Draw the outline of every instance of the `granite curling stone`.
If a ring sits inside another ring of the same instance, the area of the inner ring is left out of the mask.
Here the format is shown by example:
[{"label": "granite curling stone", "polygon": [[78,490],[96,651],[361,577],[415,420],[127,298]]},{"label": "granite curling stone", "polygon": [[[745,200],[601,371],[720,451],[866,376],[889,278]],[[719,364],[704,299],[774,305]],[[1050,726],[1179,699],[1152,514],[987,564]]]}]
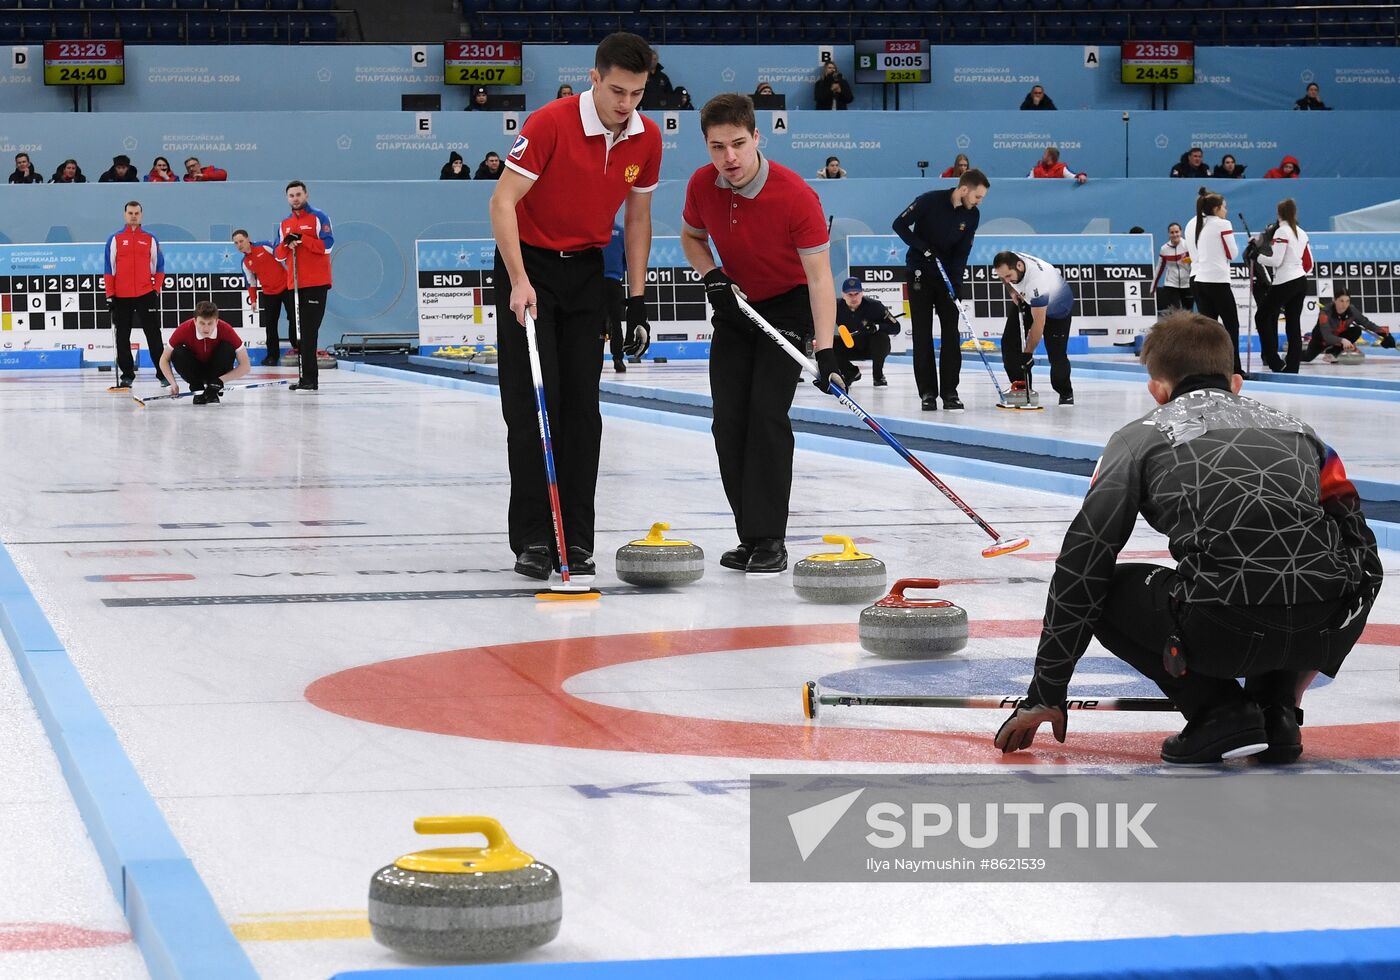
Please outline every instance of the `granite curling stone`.
[{"label": "granite curling stone", "polygon": [[486,848],[441,848],[412,853],[379,870],[371,879],[368,909],[373,938],[386,947],[410,955],[439,959],[479,959],[508,957],[551,941],[559,932],[562,914],[562,895],[558,873],[515,846],[496,819],[480,816],[420,817],[413,826],[421,834],[483,834],[487,840]]},{"label": "granite curling stone", "polygon": [[886,565],[872,556],[858,551],[850,537],[839,535],[824,535],[823,542],[843,546],[841,551],[815,554],[798,562],[794,567],[793,582],[794,590],[800,598],[817,603],[837,603],[865,601],[881,596],[886,589]]},{"label": "granite curling stone", "polygon": [[1358,365],[1364,363],[1366,358],[1364,353],[1359,350],[1344,351],[1337,356],[1337,363],[1343,365]]},{"label": "granite curling stone", "polygon": [[669,529],[670,524],[659,522],[653,524],[646,537],[631,542],[620,548],[616,554],[615,568],[618,578],[627,583],[640,586],[673,586],[691,583],[701,578],[704,570],[704,553],[700,547],[688,541],[664,539],[663,532]]},{"label": "granite curling stone", "polygon": [[946,600],[937,599],[923,600],[906,598],[905,591],[911,589],[934,589],[940,586],[938,579],[898,579],[888,595],[862,611],[859,622],[859,641],[865,650],[878,656],[900,659],[932,659],[961,649],[966,646],[969,633],[967,614],[963,609]]}]

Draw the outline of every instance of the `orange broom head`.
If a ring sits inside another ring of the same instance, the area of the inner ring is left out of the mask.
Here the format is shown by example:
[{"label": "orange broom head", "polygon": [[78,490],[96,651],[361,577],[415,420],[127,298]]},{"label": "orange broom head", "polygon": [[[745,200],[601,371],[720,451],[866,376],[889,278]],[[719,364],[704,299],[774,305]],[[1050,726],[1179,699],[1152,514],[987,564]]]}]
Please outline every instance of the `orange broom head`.
[{"label": "orange broom head", "polygon": [[1007,555],[1021,550],[1029,546],[1030,542],[1025,536],[1015,538],[1005,538],[999,539],[981,551],[983,558],[992,558]]}]

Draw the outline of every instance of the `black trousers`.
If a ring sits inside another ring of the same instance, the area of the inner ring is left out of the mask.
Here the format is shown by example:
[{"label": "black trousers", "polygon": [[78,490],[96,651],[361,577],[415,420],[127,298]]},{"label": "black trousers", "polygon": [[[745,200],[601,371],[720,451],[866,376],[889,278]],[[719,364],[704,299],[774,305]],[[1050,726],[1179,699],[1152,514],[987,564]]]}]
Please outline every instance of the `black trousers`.
[{"label": "black trousers", "polygon": [[[948,293],[936,269],[931,272],[916,268],[910,272],[909,295],[914,373],[920,398],[937,397],[941,396],[956,397],[962,360],[959,314],[953,299]],[[941,342],[936,369],[932,333],[933,314],[937,312]]]},{"label": "black trousers", "polygon": [[1202,282],[1196,281],[1193,285],[1193,293],[1200,313],[1221,323],[1231,338],[1234,352],[1234,373],[1243,374],[1239,354],[1239,327],[1238,314],[1231,286],[1227,283]]},{"label": "black trousers", "polygon": [[289,319],[289,336],[300,339],[294,343],[299,352],[299,385],[313,387],[318,386],[318,370],[316,354],[318,347],[318,334],[325,312],[330,286],[303,286],[297,291],[287,289],[288,302],[292,304],[292,313]]},{"label": "black trousers", "polygon": [[875,379],[883,377],[884,363],[891,350],[890,336],[883,333],[863,333],[853,334],[854,346],[848,349],[838,337],[834,349],[845,364],[850,365],[852,361],[869,359],[872,363],[872,372]]},{"label": "black trousers", "polygon": [[[1264,703],[1294,704],[1299,679],[1315,670],[1334,676],[1364,630],[1371,600],[1355,597],[1291,606],[1238,607],[1182,602],[1183,582],[1175,569],[1144,563],[1119,563],[1094,635],[1104,647],[1154,682],[1188,720],[1213,707],[1249,698]],[[1173,679],[1163,665],[1163,648],[1171,635],[1179,637],[1188,669],[1183,677]],[[1235,678],[1247,681],[1242,689]]]},{"label": "black trousers", "polygon": [[[602,251],[594,249],[564,257],[554,252],[521,244],[525,270],[537,294],[536,330],[566,544],[590,552],[594,551],[596,488],[602,429],[599,405],[599,381],[603,348],[600,325],[605,322]],[[508,512],[509,544],[516,554],[528,546],[555,542],[525,331],[510,309],[509,277],[498,250],[495,260],[498,364],[502,411],[508,430],[508,459],[511,482]]]},{"label": "black trousers", "polygon": [[131,298],[112,297],[110,312],[115,331],[116,357],[120,378],[134,378],[137,370],[131,347],[131,334],[134,327],[139,327],[145,336],[148,352],[159,376],[159,363],[164,351],[164,345],[156,312],[156,293],[153,291],[142,296]]},{"label": "black trousers", "polygon": [[622,281],[604,277],[604,298],[605,304],[607,337],[609,341],[611,356],[615,363],[624,359],[625,333],[624,328],[626,297],[626,287]]},{"label": "black trousers", "polygon": [[[1304,276],[1281,284],[1275,284],[1269,290],[1256,322],[1260,337],[1263,359],[1273,372],[1298,373],[1302,353],[1301,316],[1306,297],[1307,280]],[[1278,353],[1278,320],[1280,312],[1284,315],[1287,344],[1285,358],[1281,360]]]},{"label": "black trousers", "polygon": [[258,307],[260,323],[265,335],[268,355],[275,359],[280,356],[279,323],[281,312],[285,307],[288,324],[288,335],[291,348],[296,349],[298,345],[298,337],[292,289],[288,289],[273,295],[261,291],[258,295]]},{"label": "black trousers", "polygon": [[[1072,315],[1061,318],[1046,318],[1042,338],[1050,365],[1051,387],[1062,397],[1072,397],[1071,368],[1067,353],[1067,347],[1072,321]],[[1004,368],[1011,382],[1029,381],[1023,369],[1024,351],[1021,316],[1016,304],[1009,304],[1008,318],[1002,337],[1001,355]]]},{"label": "black trousers", "polygon": [[236,349],[226,342],[220,342],[214,349],[208,360],[201,362],[195,355],[192,349],[182,344],[173,348],[171,356],[171,365],[192,391],[203,389],[207,383],[233,370],[236,362]]},{"label": "black trousers", "polygon": [[1318,324],[1311,332],[1307,349],[1302,353],[1301,360],[1309,363],[1325,350],[1334,355],[1342,352],[1343,348],[1341,341],[1343,337],[1354,344],[1361,338],[1362,328],[1353,326],[1349,328],[1341,335],[1337,335],[1324,328],[1322,324]]},{"label": "black trousers", "polygon": [[[792,477],[794,438],[788,414],[801,371],[796,361],[754,326],[714,316],[709,366],[713,411],[712,429],[721,478],[740,540],[751,543],[762,538],[786,538]],[[813,329],[808,288],[803,286],[752,305],[760,315],[802,350]]]},{"label": "black trousers", "polygon": [[1193,297],[1190,288],[1161,286],[1156,290],[1157,302],[1157,311],[1159,316],[1166,314],[1170,310],[1191,311],[1193,303]]}]

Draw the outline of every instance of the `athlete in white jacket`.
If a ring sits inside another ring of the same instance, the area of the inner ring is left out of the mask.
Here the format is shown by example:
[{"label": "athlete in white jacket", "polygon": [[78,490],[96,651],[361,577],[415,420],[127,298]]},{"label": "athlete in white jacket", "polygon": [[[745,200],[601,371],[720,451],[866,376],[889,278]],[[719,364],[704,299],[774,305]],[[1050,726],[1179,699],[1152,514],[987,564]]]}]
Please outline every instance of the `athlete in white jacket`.
[{"label": "athlete in white jacket", "polygon": [[[1285,199],[1277,205],[1278,223],[1269,241],[1252,241],[1246,252],[1257,252],[1258,261],[1274,270],[1272,283],[1257,321],[1263,359],[1273,372],[1297,373],[1302,353],[1301,316],[1307,292],[1307,282],[1314,266],[1307,233],[1297,226],[1297,208],[1294,199]],[[1279,358],[1277,331],[1280,311],[1284,315],[1287,343],[1285,359]]]},{"label": "athlete in white jacket", "polygon": [[1157,300],[1156,304],[1159,317],[1164,316],[1175,310],[1192,311],[1192,302],[1189,254],[1180,223],[1172,222],[1168,228],[1168,241],[1163,244],[1159,251],[1160,260],[1152,285]]},{"label": "athlete in white jacket", "polygon": [[1233,227],[1227,219],[1228,210],[1224,197],[1203,187],[1199,191],[1195,217],[1186,224],[1184,236],[1190,259],[1192,290],[1199,312],[1222,323],[1234,343],[1234,373],[1244,375],[1239,359],[1239,325],[1237,308],[1231,287],[1231,263],[1237,255]]}]

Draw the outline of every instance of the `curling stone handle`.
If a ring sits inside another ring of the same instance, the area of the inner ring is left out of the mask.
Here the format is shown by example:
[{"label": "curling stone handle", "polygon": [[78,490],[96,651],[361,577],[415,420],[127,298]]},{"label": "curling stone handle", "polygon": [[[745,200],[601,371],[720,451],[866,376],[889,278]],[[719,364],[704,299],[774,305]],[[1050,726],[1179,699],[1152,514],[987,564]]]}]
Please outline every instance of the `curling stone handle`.
[{"label": "curling stone handle", "polygon": [[938,589],[941,584],[940,580],[929,578],[904,578],[896,581],[890,593],[891,597],[905,598],[905,589]]},{"label": "curling stone handle", "polygon": [[663,522],[655,522],[651,526],[644,540],[647,544],[660,545],[665,543],[664,532],[670,529],[669,523]]},{"label": "curling stone handle", "polygon": [[889,594],[875,603],[876,606],[884,608],[941,608],[951,606],[951,602],[941,599],[911,599],[904,596],[907,589],[935,589],[941,586],[940,580],[929,578],[906,578],[897,580]]},{"label": "curling stone handle", "polygon": [[852,538],[846,535],[826,534],[822,539],[825,543],[842,546],[840,557],[846,560],[853,560],[861,557]]},{"label": "curling stone handle", "polygon": [[414,822],[415,832],[426,835],[435,834],[480,834],[486,837],[489,849],[506,848],[514,848],[513,844],[500,822],[492,817],[482,816],[432,816],[416,818]]}]

